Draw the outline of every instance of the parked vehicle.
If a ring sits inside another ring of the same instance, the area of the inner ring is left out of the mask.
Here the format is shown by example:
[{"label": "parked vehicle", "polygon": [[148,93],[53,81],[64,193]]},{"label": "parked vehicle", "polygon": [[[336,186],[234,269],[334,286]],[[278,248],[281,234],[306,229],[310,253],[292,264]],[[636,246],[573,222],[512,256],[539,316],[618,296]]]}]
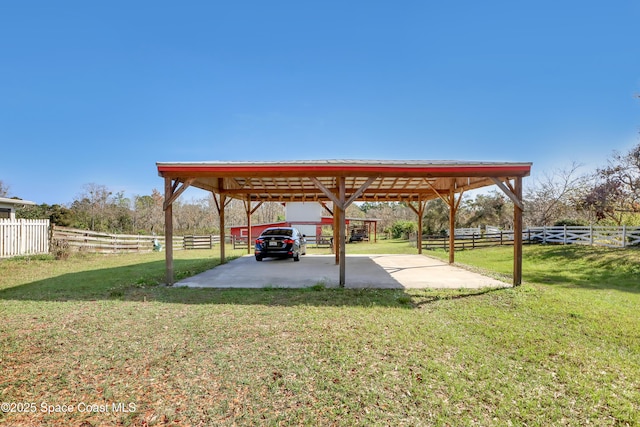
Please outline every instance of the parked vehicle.
[{"label": "parked vehicle", "polygon": [[359,242],[363,241],[368,240],[368,235],[366,231],[367,230],[359,229],[351,229],[351,234],[349,238],[349,243],[355,242]]},{"label": "parked vehicle", "polygon": [[288,258],[293,258],[294,261],[299,261],[301,255],[306,255],[306,236],[300,233],[296,228],[290,227],[272,227],[264,230],[255,242],[255,257],[257,261],[262,261],[263,258],[271,257]]}]

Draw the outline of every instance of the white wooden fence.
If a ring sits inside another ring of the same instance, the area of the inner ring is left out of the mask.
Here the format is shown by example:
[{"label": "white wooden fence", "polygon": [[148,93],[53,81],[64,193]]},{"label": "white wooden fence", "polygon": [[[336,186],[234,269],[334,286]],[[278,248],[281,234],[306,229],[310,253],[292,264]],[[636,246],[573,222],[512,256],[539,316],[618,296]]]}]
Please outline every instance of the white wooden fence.
[{"label": "white wooden fence", "polygon": [[525,238],[544,243],[583,244],[612,247],[625,247],[629,246],[640,245],[640,227],[620,226],[622,227],[610,226],[557,226],[553,227],[531,227],[525,230]]},{"label": "white wooden fence", "polygon": [[[552,227],[531,227],[523,230],[523,243],[530,244],[540,243],[563,244],[582,244],[598,246],[619,247],[640,246],[640,227],[620,226],[554,226]],[[514,238],[514,230],[502,230],[497,227],[487,226],[484,232],[475,232],[471,229],[455,229],[455,249],[470,249],[488,246],[503,245],[512,245]],[[440,248],[448,249],[449,241],[447,236],[423,236],[423,248],[428,249]]]},{"label": "white wooden fence", "polygon": [[24,219],[0,219],[0,258],[6,258],[15,256],[41,254],[45,254],[49,252],[49,219],[38,219],[34,220]]},{"label": "white wooden fence", "polygon": [[481,230],[480,226],[475,228],[455,228],[454,231],[454,236],[456,239],[460,239],[471,238],[475,235],[479,236],[481,234]]}]

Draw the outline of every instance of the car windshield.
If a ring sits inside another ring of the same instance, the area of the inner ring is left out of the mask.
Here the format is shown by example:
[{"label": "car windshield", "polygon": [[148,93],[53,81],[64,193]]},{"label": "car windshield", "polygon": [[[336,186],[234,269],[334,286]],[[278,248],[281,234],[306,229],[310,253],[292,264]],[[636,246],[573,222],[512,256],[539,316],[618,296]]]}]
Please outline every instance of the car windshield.
[{"label": "car windshield", "polygon": [[291,229],[267,229],[261,234],[264,235],[271,235],[288,236],[292,236],[293,234],[293,230]]}]

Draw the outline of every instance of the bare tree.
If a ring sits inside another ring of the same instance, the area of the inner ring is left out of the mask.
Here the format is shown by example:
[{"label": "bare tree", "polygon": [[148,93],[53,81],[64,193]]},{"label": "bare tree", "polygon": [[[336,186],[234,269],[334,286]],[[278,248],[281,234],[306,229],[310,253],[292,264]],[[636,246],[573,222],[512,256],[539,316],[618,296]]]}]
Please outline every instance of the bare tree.
[{"label": "bare tree", "polygon": [[164,224],[163,203],[164,198],[157,189],[153,189],[151,195],[138,196],[134,196],[133,229],[136,232],[162,233]]},{"label": "bare tree", "polygon": [[256,224],[260,224],[276,222],[285,219],[285,208],[282,203],[272,202],[266,202],[261,205],[256,211],[252,217],[252,223]]},{"label": "bare tree", "polygon": [[78,227],[85,228],[94,231],[108,231],[108,220],[107,209],[112,193],[106,186],[90,183],[83,186],[84,191],[80,194],[72,204],[71,209],[74,213]]},{"label": "bare tree", "polygon": [[9,193],[9,186],[5,184],[1,179],[0,182],[0,197],[7,197]]},{"label": "bare tree", "polygon": [[525,207],[524,216],[526,225],[537,226],[551,225],[555,222],[563,219],[588,220],[585,216],[586,212],[579,210],[580,202],[591,187],[591,178],[586,175],[580,175],[577,170],[582,166],[573,162],[570,167],[563,169],[558,169],[549,174],[544,174],[543,178],[536,181],[533,187],[527,190],[525,194]]}]

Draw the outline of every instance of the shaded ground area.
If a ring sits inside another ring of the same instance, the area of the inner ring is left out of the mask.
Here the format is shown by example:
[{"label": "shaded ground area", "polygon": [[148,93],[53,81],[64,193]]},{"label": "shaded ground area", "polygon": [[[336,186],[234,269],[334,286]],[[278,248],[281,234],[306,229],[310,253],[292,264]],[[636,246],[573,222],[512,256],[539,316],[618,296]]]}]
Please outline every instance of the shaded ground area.
[{"label": "shaded ground area", "polygon": [[[347,255],[346,260],[346,288],[406,289],[411,288],[467,288],[504,287],[510,284],[457,267],[436,259],[419,255],[392,255]],[[228,263],[178,282],[174,286],[225,288],[259,288],[268,287],[301,288],[322,284],[328,287],[337,287],[339,283],[339,267],[335,263],[335,255],[307,255],[302,257],[300,262],[294,262],[290,259],[267,259],[257,263],[252,255],[246,255]]]}]

